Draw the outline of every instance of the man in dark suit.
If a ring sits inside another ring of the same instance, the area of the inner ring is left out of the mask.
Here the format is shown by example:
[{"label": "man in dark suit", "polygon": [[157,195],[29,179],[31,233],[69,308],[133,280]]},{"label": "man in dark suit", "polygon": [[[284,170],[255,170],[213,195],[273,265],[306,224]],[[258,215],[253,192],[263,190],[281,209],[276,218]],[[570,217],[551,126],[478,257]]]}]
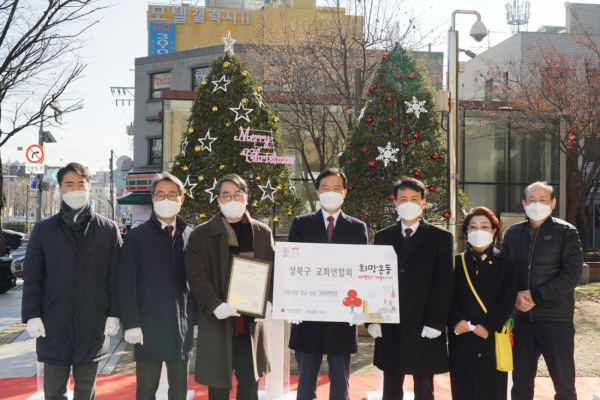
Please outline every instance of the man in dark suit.
[{"label": "man in dark suit", "polygon": [[447,231],[427,223],[421,216],[425,203],[425,186],[419,181],[411,178],[404,177],[393,186],[394,202],[401,222],[376,233],[374,245],[393,245],[398,258],[399,280],[400,324],[370,324],[369,333],[375,338],[374,365],[384,372],[383,400],[403,400],[402,384],[406,373],[413,375],[414,381],[415,400],[433,400],[433,374],[448,372],[449,368],[446,340],[445,327],[453,295],[453,266],[452,235]]},{"label": "man in dark suit", "polygon": [[[330,391],[330,400],[349,400],[349,379],[351,354],[356,353],[358,349],[357,327],[350,324],[337,322],[293,321],[289,347],[294,350],[299,370],[299,378],[297,392],[297,400],[312,400],[317,398],[316,394],[317,382],[324,354],[326,354],[329,367]],[[347,191],[347,180],[345,174],[336,167],[322,171],[316,181],[317,193],[322,209],[314,213],[307,214],[294,218],[287,242],[354,244],[368,244],[368,239],[366,224],[341,212],[341,207]]]}]

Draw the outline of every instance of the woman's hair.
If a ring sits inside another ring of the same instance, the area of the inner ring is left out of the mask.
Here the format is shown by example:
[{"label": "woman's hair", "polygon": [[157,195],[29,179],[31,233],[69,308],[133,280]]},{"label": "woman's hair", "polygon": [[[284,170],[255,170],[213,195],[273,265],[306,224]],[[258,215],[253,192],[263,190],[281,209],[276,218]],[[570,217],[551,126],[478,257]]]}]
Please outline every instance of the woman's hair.
[{"label": "woman's hair", "polygon": [[483,216],[487,217],[491,224],[492,228],[496,230],[494,234],[494,239],[496,239],[500,233],[500,224],[497,218],[493,212],[489,209],[485,207],[476,207],[470,210],[470,211],[464,219],[462,225],[462,230],[465,237],[468,235],[467,232],[471,219],[475,216]]}]

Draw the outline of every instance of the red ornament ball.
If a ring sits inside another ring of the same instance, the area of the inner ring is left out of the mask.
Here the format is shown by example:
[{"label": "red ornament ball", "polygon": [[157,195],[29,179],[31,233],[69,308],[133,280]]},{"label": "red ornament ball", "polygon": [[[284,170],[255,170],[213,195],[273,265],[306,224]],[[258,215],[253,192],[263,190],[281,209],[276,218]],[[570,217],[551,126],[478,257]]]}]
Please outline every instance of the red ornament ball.
[{"label": "red ornament ball", "polygon": [[375,120],[371,117],[367,117],[366,120],[368,123],[371,123]]},{"label": "red ornament ball", "polygon": [[358,293],[354,290],[349,290],[347,293],[348,297],[352,299],[356,298],[357,294]]},{"label": "red ornament ball", "polygon": [[394,200],[395,198],[394,194],[390,194],[389,197],[390,200]]},{"label": "red ornament ball", "polygon": [[421,175],[421,171],[417,169],[417,170],[414,171],[413,174],[415,177],[419,177]]},{"label": "red ornament ball", "polygon": [[409,146],[409,141],[405,139],[405,140],[402,141],[401,144],[406,147]]},{"label": "red ornament ball", "polygon": [[413,79],[415,78],[415,74],[413,73],[409,73],[408,76],[409,79]]},{"label": "red ornament ball", "polygon": [[366,93],[366,95],[369,95],[367,96],[371,95],[371,91],[367,90]]},{"label": "red ornament ball", "polygon": [[396,80],[397,79],[401,79],[402,78],[402,74],[398,73],[395,75]]},{"label": "red ornament ball", "polygon": [[433,160],[437,160],[439,157],[438,153],[433,153],[431,156],[431,157]]},{"label": "red ornament ball", "polygon": [[352,161],[354,161],[358,160],[358,157],[356,156],[352,158]]},{"label": "red ornament ball", "polygon": [[362,150],[362,152],[366,153],[366,151],[367,153],[369,149],[367,147],[363,147]]},{"label": "red ornament ball", "polygon": [[388,56],[388,55],[384,53],[383,55],[382,53],[381,59],[383,60],[387,60]]},{"label": "red ornament ball", "polygon": [[442,218],[449,219],[451,217],[451,213],[448,211],[444,211],[442,215],[444,217]]},{"label": "red ornament ball", "polygon": [[356,307],[360,307],[362,304],[362,299],[358,298],[354,298],[352,304]]},{"label": "red ornament ball", "polygon": [[368,164],[368,166],[372,168],[375,167],[375,162],[373,161],[369,161]]},{"label": "red ornament ball", "polygon": [[344,297],[343,304],[344,306],[348,307],[352,305],[352,300],[354,299],[347,297],[345,299]]},{"label": "red ornament ball", "polygon": [[419,138],[419,134],[418,132],[414,132],[412,135],[412,136],[414,139],[418,139]]},{"label": "red ornament ball", "polygon": [[351,191],[355,188],[351,185],[347,187],[348,192],[349,191]]},{"label": "red ornament ball", "polygon": [[351,150],[352,144],[350,143],[349,144],[348,143],[346,147],[349,151],[350,148]]},{"label": "red ornament ball", "polygon": [[431,192],[435,192],[436,191],[436,187],[434,185],[430,185],[432,186],[429,186],[428,190]]},{"label": "red ornament ball", "polygon": [[388,96],[386,99],[386,101],[391,102],[392,102],[393,98],[392,100],[392,96]]},{"label": "red ornament ball", "polygon": [[359,213],[358,216],[358,217],[362,219],[366,216],[362,213]]},{"label": "red ornament ball", "polygon": [[370,85],[368,88],[369,91],[372,91],[376,88],[375,87],[374,85]]},{"label": "red ornament ball", "polygon": [[393,121],[393,117],[389,116],[391,117],[387,117],[388,122],[389,121]]}]

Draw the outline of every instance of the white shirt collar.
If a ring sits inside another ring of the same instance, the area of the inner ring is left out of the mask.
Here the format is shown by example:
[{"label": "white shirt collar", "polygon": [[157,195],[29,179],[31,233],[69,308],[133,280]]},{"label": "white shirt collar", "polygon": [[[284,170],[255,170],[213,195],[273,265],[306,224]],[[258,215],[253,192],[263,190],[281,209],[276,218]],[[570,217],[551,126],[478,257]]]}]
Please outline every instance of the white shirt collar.
[{"label": "white shirt collar", "polygon": [[[322,214],[324,219],[326,229],[329,223],[328,218],[330,215],[327,211],[323,209],[321,209]],[[332,215],[331,215],[334,219],[333,222],[334,228],[335,226],[338,218],[341,212],[341,209]]]},{"label": "white shirt collar", "polygon": [[406,226],[404,223],[405,222],[401,222],[402,233],[403,237],[406,237],[406,229],[409,228],[413,231],[412,232],[411,236],[414,236],[415,233],[418,228],[420,223],[420,218],[417,222],[410,226]]},{"label": "white shirt collar", "polygon": [[177,220],[176,217],[172,224],[168,224],[163,221],[159,219],[159,221],[161,225],[161,229],[163,229],[164,230],[167,225],[169,225],[173,227],[172,235],[174,238],[176,230],[176,224]]}]

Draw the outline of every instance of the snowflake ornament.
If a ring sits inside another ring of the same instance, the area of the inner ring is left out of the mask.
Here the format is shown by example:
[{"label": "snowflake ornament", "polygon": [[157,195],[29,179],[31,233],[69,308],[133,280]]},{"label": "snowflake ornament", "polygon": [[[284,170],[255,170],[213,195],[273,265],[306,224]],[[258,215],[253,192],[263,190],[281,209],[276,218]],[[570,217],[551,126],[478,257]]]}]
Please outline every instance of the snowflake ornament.
[{"label": "snowflake ornament", "polygon": [[399,148],[392,148],[390,142],[388,142],[388,144],[384,147],[378,147],[380,154],[376,159],[377,160],[382,160],[384,164],[384,167],[387,167],[388,163],[391,161],[397,162],[398,161],[395,155],[399,150]]},{"label": "snowflake ornament", "polygon": [[426,102],[425,100],[421,101],[418,101],[414,95],[412,101],[413,102],[409,102],[405,101],[406,107],[407,105],[407,113],[414,113],[417,119],[420,117],[420,113],[427,113],[428,111],[423,107]]}]

